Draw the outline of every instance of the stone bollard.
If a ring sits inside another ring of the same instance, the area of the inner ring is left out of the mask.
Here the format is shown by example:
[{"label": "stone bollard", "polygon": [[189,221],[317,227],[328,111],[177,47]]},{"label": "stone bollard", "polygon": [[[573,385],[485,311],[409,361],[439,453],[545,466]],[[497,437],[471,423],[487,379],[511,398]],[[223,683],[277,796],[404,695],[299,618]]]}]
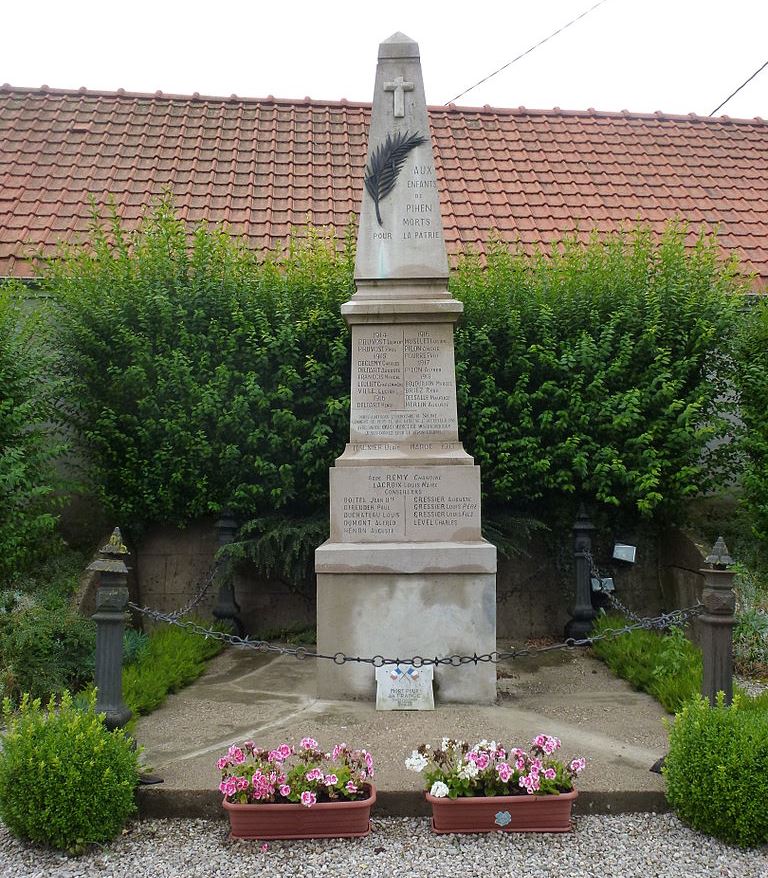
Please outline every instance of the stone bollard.
[{"label": "stone bollard", "polygon": [[588,516],[585,508],[582,503],[573,526],[576,582],[576,591],[575,602],[571,615],[571,620],[565,625],[565,634],[566,638],[580,639],[588,636],[592,629],[594,620],[597,614],[592,604],[591,573],[591,566],[590,562],[592,541],[590,536],[595,529]]},{"label": "stone bollard", "polygon": [[127,583],[128,569],[125,562],[129,552],[123,543],[120,528],[115,528],[109,542],[99,550],[99,557],[88,566],[87,570],[99,572],[99,584],[96,597],[96,612],[92,617],[97,627],[96,636],[95,681],[97,689],[96,711],[106,715],[105,724],[109,730],[124,726],[132,716],[130,709],[124,704],[122,690],[122,670],[123,638],[129,595]]},{"label": "stone bollard", "polygon": [[705,611],[699,618],[701,625],[701,643],[703,654],[703,670],[702,693],[714,705],[719,691],[724,692],[726,704],[730,704],[733,696],[733,651],[732,636],[735,623],[735,594],[733,585],[735,573],[727,569],[733,562],[722,536],[718,538],[711,552],[704,561],[710,566],[701,570],[704,580],[702,599]]},{"label": "stone bollard", "polygon": [[[220,575],[221,582],[217,598],[217,602],[212,612],[215,618],[221,620],[228,620],[235,628],[239,636],[243,636],[244,630],[240,615],[240,607],[235,598],[234,582],[230,564],[228,563]],[[219,547],[233,543],[238,527],[237,523],[229,509],[222,509],[220,517],[215,524]]]}]

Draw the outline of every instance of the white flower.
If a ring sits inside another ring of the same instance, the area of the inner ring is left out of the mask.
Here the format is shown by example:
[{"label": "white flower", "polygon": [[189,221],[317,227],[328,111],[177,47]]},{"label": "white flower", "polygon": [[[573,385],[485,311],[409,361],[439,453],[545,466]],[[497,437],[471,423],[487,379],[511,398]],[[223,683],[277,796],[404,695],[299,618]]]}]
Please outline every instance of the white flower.
[{"label": "white flower", "polygon": [[464,779],[472,779],[478,776],[479,768],[475,762],[468,762],[462,766],[459,772],[459,778]]},{"label": "white flower", "polygon": [[435,797],[440,798],[445,797],[449,794],[449,789],[447,785],[440,781],[435,781],[430,790],[430,794]]},{"label": "white flower", "polygon": [[419,773],[428,765],[428,760],[420,753],[416,750],[414,750],[411,755],[405,761],[405,767],[410,770]]},{"label": "white flower", "polygon": [[441,744],[441,750],[442,752],[446,752],[448,750],[449,744],[450,739],[447,737],[443,737]]}]

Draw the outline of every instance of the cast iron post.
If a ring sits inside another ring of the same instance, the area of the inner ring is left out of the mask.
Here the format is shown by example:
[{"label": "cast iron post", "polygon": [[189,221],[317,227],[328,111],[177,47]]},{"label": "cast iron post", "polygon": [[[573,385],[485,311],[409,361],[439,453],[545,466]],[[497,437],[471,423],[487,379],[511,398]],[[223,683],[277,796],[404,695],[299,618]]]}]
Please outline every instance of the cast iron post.
[{"label": "cast iron post", "polygon": [[701,642],[703,654],[703,670],[702,693],[713,705],[720,690],[724,693],[726,704],[730,704],[733,696],[733,658],[732,635],[735,624],[735,594],[733,586],[735,573],[727,569],[733,562],[723,538],[719,537],[705,561],[710,566],[701,570],[704,577],[702,601],[706,611],[699,618],[701,625]]},{"label": "cast iron post", "polygon": [[590,536],[595,529],[588,516],[585,508],[582,503],[573,526],[576,585],[575,603],[571,614],[572,618],[565,627],[565,636],[569,638],[582,639],[590,634],[596,614],[591,597],[591,567],[590,562],[592,541]]},{"label": "cast iron post", "polygon": [[[217,599],[217,603],[213,610],[214,617],[221,620],[229,620],[234,626],[241,637],[243,633],[243,626],[239,616],[240,607],[235,598],[234,583],[230,564],[226,563],[220,576],[221,582]],[[215,525],[219,547],[232,543],[238,528],[237,523],[230,510],[225,508],[221,511],[221,515]]]},{"label": "cast iron post", "polygon": [[125,726],[132,714],[123,701],[122,686],[122,668],[123,638],[129,595],[127,584],[128,569],[125,562],[129,552],[122,541],[120,529],[116,527],[109,542],[99,550],[99,557],[86,568],[99,574],[99,583],[96,598],[96,612],[92,617],[97,627],[96,636],[95,681],[97,689],[96,711],[105,714],[105,724],[109,730]]}]

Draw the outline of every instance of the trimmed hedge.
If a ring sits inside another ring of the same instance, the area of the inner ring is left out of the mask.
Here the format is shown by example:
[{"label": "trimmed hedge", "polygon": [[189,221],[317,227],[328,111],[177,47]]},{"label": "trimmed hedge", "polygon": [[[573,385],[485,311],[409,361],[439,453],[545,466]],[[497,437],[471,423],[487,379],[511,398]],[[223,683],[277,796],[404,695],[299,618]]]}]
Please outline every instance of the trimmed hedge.
[{"label": "trimmed hedge", "polygon": [[678,816],[694,828],[723,840],[745,846],[756,846],[768,841],[768,711],[744,710],[736,697],[733,706],[725,707],[722,701],[712,708],[705,698],[697,698],[685,705],[670,727],[669,748],[663,771],[667,788],[667,798]]},{"label": "trimmed hedge", "polygon": [[[49,265],[47,278],[70,389],[72,420],[104,504],[117,519],[142,524],[165,521],[181,524],[230,503],[241,518],[306,518],[327,508],[328,468],[348,437],[349,337],[338,307],[353,292],[352,232],[343,243],[311,229],[284,251],[265,254],[261,261],[222,231],[200,227],[191,238],[167,201],[158,205],[135,232],[126,232],[115,217],[106,226],[96,219],[88,245],[67,250]],[[691,251],[685,248],[686,229],[672,225],[658,243],[645,228],[580,244],[572,240],[550,254],[531,257],[491,246],[486,267],[469,257],[455,271],[451,287],[467,308],[455,334],[461,437],[483,468],[485,502],[515,508],[546,521],[570,515],[581,498],[614,515],[679,517],[686,500],[716,485],[732,445],[714,442],[729,432],[722,390],[729,378],[727,353],[738,281],[734,264],[721,262],[714,240],[702,237]]]}]

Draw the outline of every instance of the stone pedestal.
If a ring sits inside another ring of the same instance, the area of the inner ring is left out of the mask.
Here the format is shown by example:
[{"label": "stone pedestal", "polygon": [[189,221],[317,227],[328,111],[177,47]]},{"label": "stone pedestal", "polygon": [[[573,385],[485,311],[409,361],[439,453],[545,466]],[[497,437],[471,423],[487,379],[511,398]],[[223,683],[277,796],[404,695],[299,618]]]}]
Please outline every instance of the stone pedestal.
[{"label": "stone pedestal", "polygon": [[[427,658],[488,653],[495,649],[495,592],[496,550],[481,538],[480,471],[459,441],[454,366],[453,325],[464,307],[447,292],[448,269],[417,43],[398,33],[380,45],[355,270],[356,294],[341,308],[352,334],[350,441],[330,472],[330,539],[315,553],[318,582],[318,647],[320,652],[407,659],[417,655]],[[485,663],[435,669],[439,700],[484,703],[495,700],[495,665]],[[320,666],[319,693],[322,697],[374,697],[374,672],[370,664],[325,662]]]}]

